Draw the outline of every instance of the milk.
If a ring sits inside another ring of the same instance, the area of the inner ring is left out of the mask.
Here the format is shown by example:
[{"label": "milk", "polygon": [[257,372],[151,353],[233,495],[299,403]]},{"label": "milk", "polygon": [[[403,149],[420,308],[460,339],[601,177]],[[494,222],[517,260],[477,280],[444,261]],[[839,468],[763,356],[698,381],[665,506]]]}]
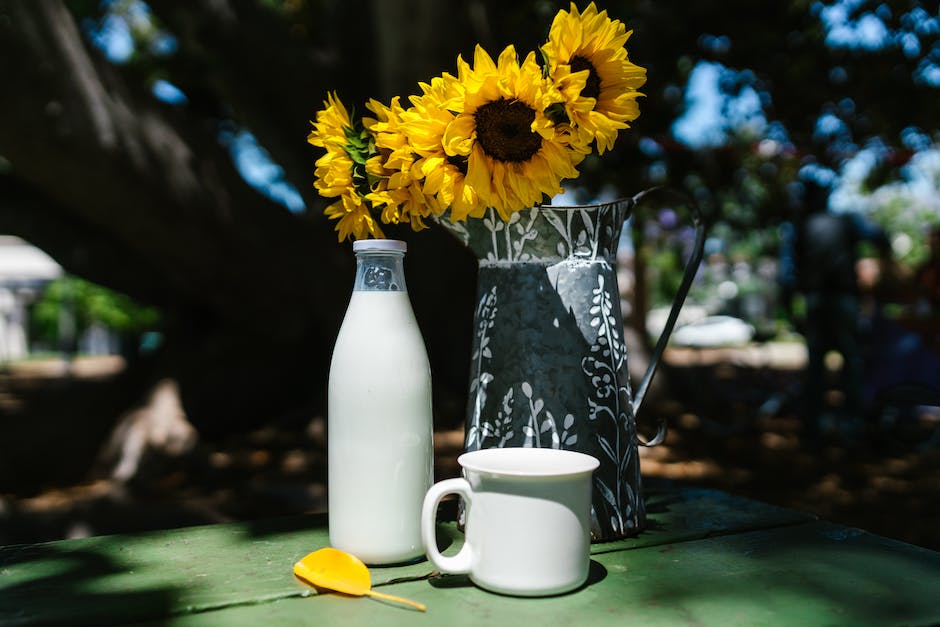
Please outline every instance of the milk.
[{"label": "milk", "polygon": [[328,438],[329,456],[329,526],[331,546],[352,553],[370,565],[408,561],[424,554],[419,521],[423,498],[433,479],[433,460],[430,368],[425,347],[406,291],[376,291],[354,290],[333,352],[329,380]]}]

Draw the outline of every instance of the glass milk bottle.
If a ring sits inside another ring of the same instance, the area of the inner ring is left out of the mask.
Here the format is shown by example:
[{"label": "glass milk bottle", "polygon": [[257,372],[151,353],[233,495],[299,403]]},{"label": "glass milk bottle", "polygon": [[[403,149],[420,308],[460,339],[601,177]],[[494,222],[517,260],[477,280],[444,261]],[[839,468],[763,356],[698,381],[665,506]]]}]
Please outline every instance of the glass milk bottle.
[{"label": "glass milk bottle", "polygon": [[333,351],[328,388],[328,472],[329,530],[331,546],[352,553],[368,564],[385,564],[407,561],[424,555],[419,522],[423,499],[433,480],[432,410],[430,369],[425,346],[410,303],[402,270],[406,244],[398,240],[359,240],[352,245],[358,261],[353,293]]}]

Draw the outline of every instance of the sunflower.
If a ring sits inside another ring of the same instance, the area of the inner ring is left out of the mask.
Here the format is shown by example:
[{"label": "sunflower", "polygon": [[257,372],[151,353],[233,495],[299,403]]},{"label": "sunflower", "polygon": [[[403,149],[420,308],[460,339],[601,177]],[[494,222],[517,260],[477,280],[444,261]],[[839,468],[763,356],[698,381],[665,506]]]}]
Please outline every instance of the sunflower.
[{"label": "sunflower", "polygon": [[412,106],[402,114],[402,126],[414,151],[419,156],[412,167],[418,170],[423,181],[422,190],[429,202],[434,204],[429,208],[436,216],[449,208],[451,222],[464,220],[468,217],[481,217],[486,207],[474,189],[466,183],[467,157],[448,155],[444,149],[443,138],[448,126],[456,117],[454,111],[462,106],[463,92],[456,77],[445,72],[428,83],[419,83],[423,95],[410,97]]},{"label": "sunflower", "polygon": [[381,220],[386,223],[409,223],[415,231],[427,228],[422,219],[429,215],[434,204],[425,197],[421,189],[420,170],[414,166],[415,153],[402,129],[401,121],[404,111],[400,103],[400,98],[395,96],[388,107],[373,98],[366,107],[377,117],[364,119],[365,128],[374,135],[377,154],[366,161],[366,168],[371,184],[366,198],[376,209],[381,208]]},{"label": "sunflower", "polygon": [[312,132],[308,135],[308,143],[325,149],[326,153],[316,161],[314,186],[323,197],[339,199],[327,207],[324,213],[328,218],[338,220],[336,227],[340,241],[350,238],[362,239],[370,236],[380,238],[385,236],[371,213],[371,207],[364,197],[369,190],[365,166],[368,154],[369,139],[367,131],[359,125],[354,126],[346,109],[335,94],[329,94],[323,109],[317,112]]},{"label": "sunflower", "polygon": [[552,23],[548,40],[541,48],[547,64],[549,75],[565,98],[565,110],[572,125],[576,143],[589,144],[595,140],[599,154],[613,147],[619,130],[629,127],[627,123],[640,116],[636,99],[643,94],[637,91],[646,82],[646,70],[629,61],[625,45],[631,34],[619,20],[611,20],[605,11],[598,12],[593,1],[581,14],[573,2],[569,12],[559,11]]},{"label": "sunflower", "polygon": [[463,102],[444,132],[442,143],[447,157],[458,163],[465,158],[467,162],[465,181],[484,205],[496,208],[503,219],[508,220],[511,213],[540,203],[544,195],[553,196],[561,191],[560,180],[577,176],[578,153],[569,148],[566,138],[545,114],[546,109],[562,101],[562,96],[543,75],[533,52],[520,64],[514,47],[510,45],[499,56],[497,64],[480,46],[476,47],[472,69],[462,58],[458,58],[458,79],[463,91]]}]

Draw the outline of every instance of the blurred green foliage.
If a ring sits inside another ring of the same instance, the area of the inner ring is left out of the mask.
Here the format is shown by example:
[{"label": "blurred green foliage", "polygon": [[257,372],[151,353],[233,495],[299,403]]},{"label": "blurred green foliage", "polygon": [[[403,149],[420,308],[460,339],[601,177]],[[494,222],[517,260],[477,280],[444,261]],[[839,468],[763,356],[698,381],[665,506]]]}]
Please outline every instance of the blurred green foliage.
[{"label": "blurred green foliage", "polygon": [[65,276],[50,283],[44,291],[42,297],[31,307],[31,336],[35,341],[51,345],[59,344],[63,327],[63,316],[71,316],[73,320],[68,323],[76,337],[93,325],[98,324],[119,335],[135,335],[154,329],[160,324],[160,314],[156,308],[141,305],[129,297],[101,286],[73,276]]}]

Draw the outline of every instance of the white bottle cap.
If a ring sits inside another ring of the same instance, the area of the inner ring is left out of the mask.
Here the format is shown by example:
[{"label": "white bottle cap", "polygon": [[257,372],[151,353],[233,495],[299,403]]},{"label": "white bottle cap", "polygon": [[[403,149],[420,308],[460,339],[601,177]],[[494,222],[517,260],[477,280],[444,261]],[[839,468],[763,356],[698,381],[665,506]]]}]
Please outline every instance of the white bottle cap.
[{"label": "white bottle cap", "polygon": [[364,239],[353,241],[353,252],[366,251],[389,251],[406,253],[407,249],[407,243],[401,240],[383,239]]}]

